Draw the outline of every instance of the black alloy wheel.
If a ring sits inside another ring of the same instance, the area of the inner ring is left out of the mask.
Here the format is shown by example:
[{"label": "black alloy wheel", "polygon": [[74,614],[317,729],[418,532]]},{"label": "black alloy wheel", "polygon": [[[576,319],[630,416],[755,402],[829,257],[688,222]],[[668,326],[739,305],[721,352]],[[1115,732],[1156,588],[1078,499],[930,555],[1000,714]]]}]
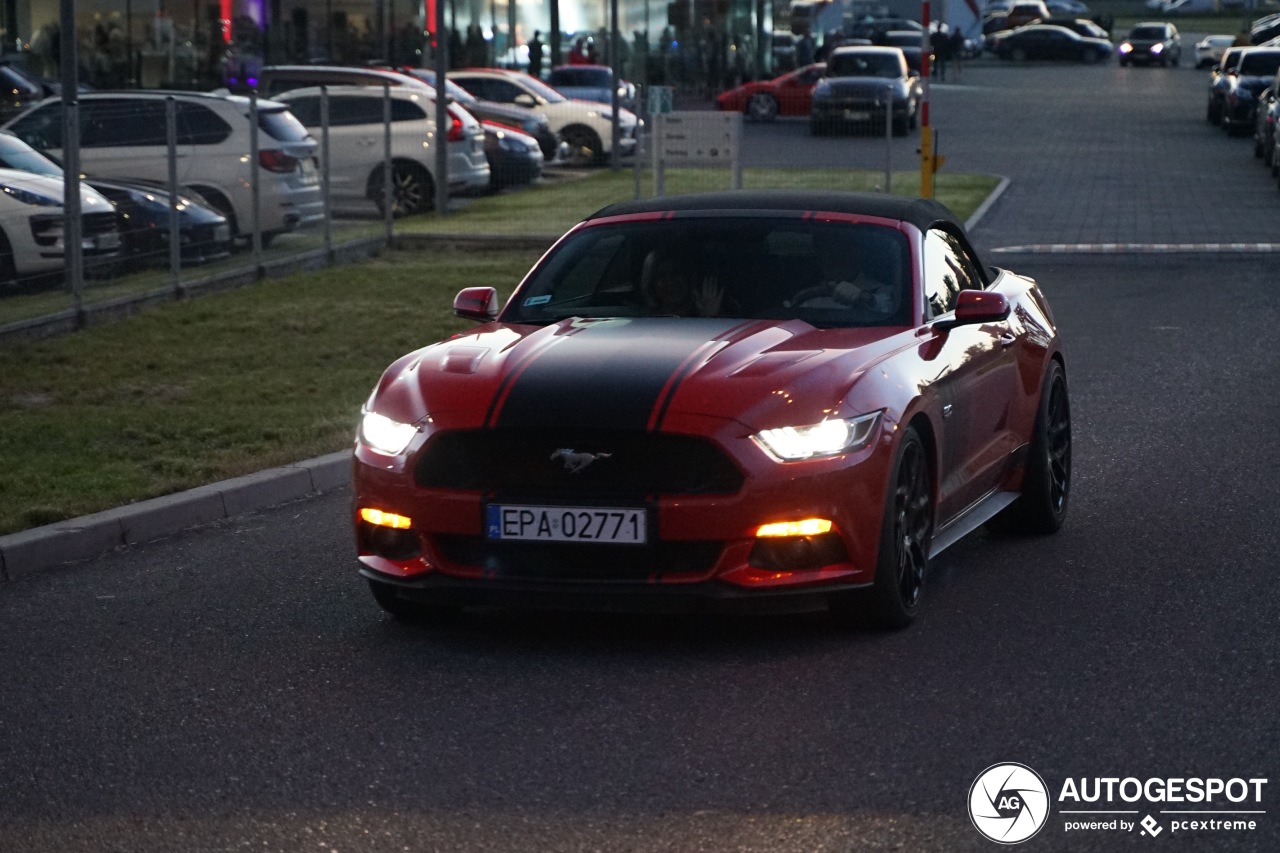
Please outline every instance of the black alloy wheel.
[{"label": "black alloy wheel", "polygon": [[901,439],[887,494],[874,582],[871,588],[858,597],[844,596],[831,600],[831,612],[838,617],[865,617],[880,628],[893,630],[905,628],[914,620],[923,594],[934,522],[934,510],[931,471],[924,444],[914,428],[908,428]]},{"label": "black alloy wheel", "polygon": [[1069,396],[1063,367],[1056,361],[1051,361],[1042,386],[1042,393],[1028,457],[1023,489],[1019,498],[992,521],[990,526],[1001,531],[1044,535],[1056,532],[1065,520],[1070,501],[1071,481],[1072,440]]},{"label": "black alloy wheel", "polygon": [[750,96],[746,108],[747,115],[754,120],[764,122],[772,121],[778,116],[779,108],[776,98],[768,93],[759,92]]},{"label": "black alloy wheel", "polygon": [[[434,185],[428,172],[419,165],[411,163],[392,163],[391,184],[392,216],[396,218],[422,213],[434,208]],[[379,211],[385,215],[385,204],[381,172],[371,183]]]},{"label": "black alloy wheel", "polygon": [[581,126],[565,128],[561,135],[563,140],[568,144],[569,150],[568,163],[574,166],[590,166],[601,160],[603,156],[601,140],[595,132],[589,128]]}]

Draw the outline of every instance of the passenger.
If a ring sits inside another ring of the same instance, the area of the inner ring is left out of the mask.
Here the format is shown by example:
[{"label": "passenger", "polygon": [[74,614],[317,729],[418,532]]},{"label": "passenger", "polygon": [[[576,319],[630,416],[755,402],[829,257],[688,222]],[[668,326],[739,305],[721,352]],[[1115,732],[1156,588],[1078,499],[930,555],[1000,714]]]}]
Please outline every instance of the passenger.
[{"label": "passenger", "polygon": [[790,301],[791,306],[811,308],[853,308],[881,320],[891,320],[900,312],[906,288],[895,271],[898,265],[894,247],[888,242],[878,246],[879,240],[850,240],[844,235],[827,234],[816,237],[815,247],[821,283],[798,292]]},{"label": "passenger", "polygon": [[726,306],[724,289],[714,275],[705,276],[699,285],[694,265],[687,254],[673,247],[660,247],[651,251],[645,259],[642,274],[643,294],[647,304],[659,315],[692,316],[718,316]]}]

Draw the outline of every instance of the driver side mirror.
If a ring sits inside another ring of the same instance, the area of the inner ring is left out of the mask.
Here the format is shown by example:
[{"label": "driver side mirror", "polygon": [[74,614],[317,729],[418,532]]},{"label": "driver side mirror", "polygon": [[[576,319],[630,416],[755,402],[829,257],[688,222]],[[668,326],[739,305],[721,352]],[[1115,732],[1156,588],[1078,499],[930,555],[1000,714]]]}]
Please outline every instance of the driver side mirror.
[{"label": "driver side mirror", "polygon": [[499,306],[496,288],[489,287],[472,287],[464,289],[458,293],[453,302],[453,311],[456,316],[485,322],[493,320],[499,312]]},{"label": "driver side mirror", "polygon": [[953,319],[935,322],[934,328],[948,329],[965,325],[977,325],[1002,321],[1008,318],[1011,310],[1007,299],[1002,294],[986,290],[966,289],[958,294]]}]

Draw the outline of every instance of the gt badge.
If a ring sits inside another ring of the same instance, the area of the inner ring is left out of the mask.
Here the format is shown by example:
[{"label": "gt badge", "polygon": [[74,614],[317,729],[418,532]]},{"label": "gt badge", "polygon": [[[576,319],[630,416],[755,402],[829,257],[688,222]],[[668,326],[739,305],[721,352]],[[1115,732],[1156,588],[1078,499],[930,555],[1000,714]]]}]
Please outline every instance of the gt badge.
[{"label": "gt badge", "polygon": [[595,461],[599,459],[606,459],[611,457],[612,453],[599,453],[577,452],[570,448],[559,448],[551,455],[550,460],[563,460],[564,468],[570,472],[575,474],[580,472]]}]

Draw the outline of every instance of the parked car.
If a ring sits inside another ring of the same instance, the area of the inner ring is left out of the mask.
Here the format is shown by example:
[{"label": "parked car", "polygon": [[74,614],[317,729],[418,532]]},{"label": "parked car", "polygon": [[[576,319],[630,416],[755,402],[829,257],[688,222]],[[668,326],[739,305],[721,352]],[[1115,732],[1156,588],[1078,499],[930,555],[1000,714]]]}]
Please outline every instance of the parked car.
[{"label": "parked car", "polygon": [[1225,107],[1225,98],[1231,82],[1231,77],[1236,71],[1240,60],[1249,48],[1239,47],[1229,47],[1224,52],[1221,59],[1212,69],[1209,82],[1206,115],[1206,120],[1213,125],[1220,125]]},{"label": "parked car", "polygon": [[[12,283],[23,277],[60,271],[65,265],[65,248],[64,182],[62,177],[34,173],[16,169],[0,168],[0,283]],[[113,259],[118,255],[121,245],[115,210],[109,201],[91,187],[82,183],[80,189],[81,211],[82,254],[87,266]]]},{"label": "parked car", "polygon": [[[86,177],[81,180],[110,202],[115,209],[121,242],[119,256],[122,262],[137,265],[168,263],[170,194],[166,189],[151,185]],[[227,256],[231,248],[230,228],[225,217],[199,200],[180,194],[176,206],[179,218],[180,256],[184,263],[200,263]],[[63,180],[64,174],[61,165],[33,148],[11,133],[0,130],[0,168],[19,170]]]},{"label": "parked car", "polygon": [[[547,84],[569,98],[608,104],[612,105],[612,69],[605,65],[568,65],[552,68],[546,80]],[[635,84],[619,78],[618,87],[619,106],[635,113],[637,109]]]},{"label": "parked car", "polygon": [[[409,86],[380,89],[362,85],[328,86],[330,159],[328,167],[331,198],[336,202],[371,202],[385,214],[385,148],[384,91],[390,96],[392,214],[399,217],[432,210],[435,202],[436,170],[434,147],[437,139],[434,105],[435,92]],[[484,132],[477,120],[463,109],[449,105],[451,124],[447,133],[449,194],[475,194],[489,187],[490,171],[485,152]],[[284,91],[276,96],[317,136],[322,126],[320,87]]]},{"label": "parked car", "polygon": [[485,133],[484,140],[486,157],[489,167],[491,190],[533,183],[542,175],[544,157],[537,139],[514,128],[486,121],[481,123]]},{"label": "parked car", "polygon": [[773,70],[777,73],[787,72],[795,69],[797,65],[797,57],[796,38],[794,34],[785,32],[775,31],[769,35],[769,44]]},{"label": "parked car", "polygon": [[[168,183],[169,155],[166,128],[166,99],[174,98],[177,123],[178,182],[197,195],[226,217],[234,235],[247,236],[252,232],[254,207],[250,163],[250,101],[246,97],[187,92],[134,91],[81,93],[79,97],[80,123],[80,155],[82,170],[99,178],[143,181],[163,185]],[[257,103],[259,222],[264,242],[278,235],[319,221],[323,215],[315,158],[317,144],[284,104],[260,98]],[[31,146],[60,160],[63,148],[61,99],[49,99],[3,126]]]},{"label": "parked car", "polygon": [[1100,62],[1110,58],[1114,48],[1109,39],[1083,36],[1072,30],[1054,25],[1029,24],[1011,31],[996,41],[995,52],[999,58],[1019,62],[1038,60],[1077,61],[1088,63]]},{"label": "parked car", "polygon": [[[484,124],[492,123],[516,129],[533,137],[538,141],[546,162],[550,163],[562,161],[567,157],[567,149],[557,133],[551,129],[547,116],[537,110],[509,103],[500,103],[477,98],[458,84],[449,75],[446,79],[448,97],[472,114]],[[436,74],[430,69],[404,67],[397,70],[436,88]]]},{"label": "parked car", "polygon": [[1260,45],[1280,35],[1280,13],[1275,13],[1260,18],[1253,21],[1250,28],[1249,40],[1252,45]]},{"label": "parked car", "polygon": [[[502,103],[512,103],[537,110],[547,115],[552,127],[569,146],[569,162],[574,165],[590,165],[604,162],[612,153],[612,108],[596,102],[569,99],[541,81],[523,72],[491,69],[464,69],[453,73],[452,79],[477,98]],[[620,155],[629,156],[635,152],[639,121],[630,110],[622,109],[618,114]]]},{"label": "parked car", "polygon": [[1166,22],[1143,22],[1132,27],[1117,49],[1120,65],[1125,66],[1132,64],[1156,64],[1178,66],[1181,55],[1181,38],[1176,26]]},{"label": "parked car", "polygon": [[39,82],[32,79],[22,70],[6,62],[0,62],[0,121],[16,116],[52,93],[47,91]]},{"label": "parked car", "polygon": [[906,57],[901,48],[876,46],[837,48],[828,58],[827,73],[814,90],[810,121],[811,133],[821,134],[838,127],[851,124],[874,128],[885,128],[887,110],[892,110],[892,134],[902,137],[916,128],[922,92],[920,77],[909,70]]},{"label": "parked car", "polygon": [[[422,619],[468,605],[684,608],[807,606],[894,629],[909,625],[920,609],[930,558],[984,523],[1021,532],[1052,533],[1065,522],[1071,491],[1071,419],[1063,351],[1046,298],[1033,280],[984,265],[955,215],[934,201],[837,192],[736,191],[612,204],[573,229],[532,269],[501,309],[495,286],[466,288],[454,300],[454,312],[481,325],[398,358],[384,373],[364,407],[354,449],[352,517],[360,570],[378,604],[397,618]],[[943,422],[952,405],[964,417]]]},{"label": "parked car", "polygon": [[763,122],[772,121],[778,116],[807,116],[811,113],[812,97],[815,86],[825,73],[826,63],[814,63],[781,75],[770,80],[750,81],[717,95],[715,102],[718,110],[743,113],[749,118]]},{"label": "parked car", "polygon": [[1259,93],[1255,110],[1254,133],[1254,156],[1263,159],[1265,165],[1269,167],[1273,165],[1274,134],[1277,121],[1280,117],[1280,99],[1276,95],[1277,90],[1276,86],[1280,78],[1279,73],[1267,87]]},{"label": "parked car", "polygon": [[1013,29],[1031,23],[1050,18],[1052,14],[1046,4],[1040,0],[1020,0],[1013,4],[1005,17],[1004,28]]},{"label": "parked car", "polygon": [[1222,115],[1222,126],[1230,134],[1253,128],[1259,95],[1272,81],[1280,70],[1280,48],[1255,47],[1243,52],[1234,73],[1229,74]]},{"label": "parked car", "polygon": [[918,34],[923,32],[923,25],[918,21],[909,18],[890,16],[874,16],[861,19],[845,26],[845,35],[850,38],[861,38],[866,39],[874,43],[886,33],[892,31],[915,30]]},{"label": "parked car", "polygon": [[1102,27],[1090,19],[1077,17],[1052,17],[1038,23],[1063,27],[1073,31],[1082,36],[1107,40],[1110,44],[1110,34]]},{"label": "parked car", "polygon": [[1235,43],[1235,36],[1227,34],[1207,35],[1195,45],[1195,64],[1198,69],[1216,65],[1221,59],[1225,51]]}]

